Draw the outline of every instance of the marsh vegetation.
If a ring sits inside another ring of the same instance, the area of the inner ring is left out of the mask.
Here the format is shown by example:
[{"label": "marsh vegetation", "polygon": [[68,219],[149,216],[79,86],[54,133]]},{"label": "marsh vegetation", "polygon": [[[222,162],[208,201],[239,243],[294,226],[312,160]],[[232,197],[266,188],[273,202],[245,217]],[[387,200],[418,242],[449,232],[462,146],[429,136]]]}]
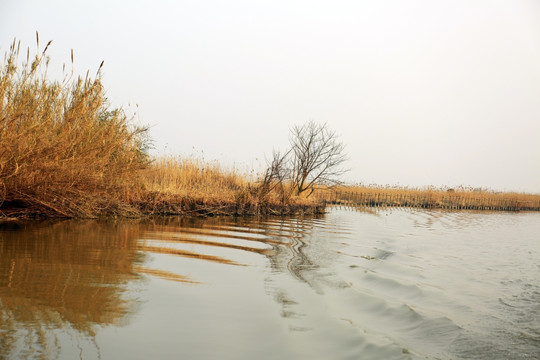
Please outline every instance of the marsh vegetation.
[{"label": "marsh vegetation", "polygon": [[320,189],[315,193],[318,199],[331,204],[351,206],[394,207],[432,208],[463,210],[536,211],[540,210],[540,195],[514,192],[497,192],[486,189],[479,189],[463,187],[457,188],[419,188],[368,186],[340,186],[329,191],[325,189]]},{"label": "marsh vegetation", "polygon": [[[174,157],[152,158],[147,127],[137,126],[124,110],[111,107],[107,102],[99,68],[95,76],[78,77],[67,71],[60,80],[48,79],[47,46],[20,63],[20,45],[14,41],[0,69],[0,220],[29,217],[106,218],[98,220],[0,221],[0,358],[169,358],[173,355],[188,358],[371,358],[375,359],[476,358],[539,358],[537,301],[540,287],[537,274],[539,214],[447,211],[431,209],[540,210],[540,195],[496,192],[469,188],[401,188],[386,186],[345,186],[340,179],[346,158],[342,142],[326,125],[313,122],[291,128],[289,149],[275,152],[266,171],[254,177],[203,159]],[[151,215],[258,215],[310,213],[306,216],[200,218]],[[353,207],[357,212],[334,208],[319,216],[327,203]]]},{"label": "marsh vegetation", "polygon": [[48,76],[48,49],[52,42],[39,51],[39,38],[36,33],[38,50],[34,56],[27,49],[25,59],[21,60],[20,43],[13,42],[0,69],[0,218],[34,217],[94,218],[106,216],[135,217],[152,214],[220,215],[316,213],[324,210],[324,203],[354,203],[366,206],[390,206],[439,207],[463,209],[522,210],[540,210],[540,196],[527,194],[502,194],[488,191],[478,192],[466,190],[403,189],[372,187],[335,187],[342,184],[340,177],[346,170],[343,165],[347,158],[344,145],[336,134],[324,124],[312,122],[292,127],[289,134],[290,146],[283,151],[275,151],[267,169],[256,177],[206,161],[194,158],[168,157],[154,158],[148,153],[151,146],[147,127],[136,125],[123,109],[111,107],[107,100],[101,74],[102,62],[93,78],[88,72],[84,78],[64,69],[61,80],[51,80]]},{"label": "marsh vegetation", "polygon": [[138,216],[145,214],[195,213],[208,214],[222,214],[310,211],[309,204],[298,197],[288,197],[286,203],[273,191],[260,191],[258,182],[249,182],[246,175],[224,169],[217,165],[194,159],[170,158],[153,159],[149,155],[148,129],[134,124],[122,109],[111,108],[107,101],[99,67],[95,77],[75,77],[73,73],[65,72],[62,80],[53,81],[48,78],[48,62],[47,52],[50,42],[33,57],[27,50],[25,63],[20,61],[20,44],[14,41],[0,71],[0,209],[3,217],[23,217],[34,216],[90,218],[109,215]]}]

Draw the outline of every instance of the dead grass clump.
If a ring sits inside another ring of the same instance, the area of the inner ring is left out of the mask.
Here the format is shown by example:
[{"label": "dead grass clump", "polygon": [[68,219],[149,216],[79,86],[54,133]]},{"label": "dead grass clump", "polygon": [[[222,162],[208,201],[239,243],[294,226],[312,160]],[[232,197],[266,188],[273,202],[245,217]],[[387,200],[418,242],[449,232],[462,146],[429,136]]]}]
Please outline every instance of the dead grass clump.
[{"label": "dead grass clump", "polygon": [[140,169],[144,167],[147,161],[145,153],[145,129],[132,126],[121,109],[109,109],[98,69],[97,78],[65,76],[63,82],[47,80],[48,59],[46,52],[49,44],[31,60],[28,52],[25,63],[19,63],[19,45],[15,41],[6,54],[0,74],[0,210],[6,215],[40,215],[74,217],[94,217],[104,213],[123,212],[122,196]]}]

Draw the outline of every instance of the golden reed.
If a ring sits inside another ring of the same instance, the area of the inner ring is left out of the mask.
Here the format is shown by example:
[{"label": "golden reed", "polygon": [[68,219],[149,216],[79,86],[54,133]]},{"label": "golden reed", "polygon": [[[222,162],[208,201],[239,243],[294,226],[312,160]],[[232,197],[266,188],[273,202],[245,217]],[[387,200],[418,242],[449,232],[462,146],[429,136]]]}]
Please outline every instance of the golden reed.
[{"label": "golden reed", "polygon": [[148,214],[174,214],[217,215],[310,213],[325,211],[321,201],[338,203],[349,202],[371,206],[406,206],[513,210],[540,209],[540,200],[538,195],[482,193],[458,191],[364,188],[342,188],[335,192],[318,191],[311,197],[284,197],[277,186],[269,188],[259,181],[250,181],[248,175],[197,159],[169,158],[152,159],[148,154],[149,145],[147,128],[134,126],[122,109],[111,108],[107,102],[99,68],[95,77],[76,77],[72,73],[64,73],[61,81],[49,80],[47,74],[49,59],[46,54],[50,42],[33,57],[26,51],[26,61],[19,61],[21,44],[14,41],[0,66],[0,219],[40,216],[45,217],[72,217],[91,218],[113,215],[135,217]]},{"label": "golden reed", "polygon": [[195,159],[169,158],[151,159],[147,153],[149,145],[146,128],[134,126],[122,109],[112,109],[107,102],[100,74],[102,63],[94,79],[87,75],[83,78],[64,73],[62,81],[50,81],[47,76],[49,59],[46,54],[50,42],[33,57],[26,53],[26,62],[19,62],[20,44],[14,41],[6,55],[0,73],[0,219],[38,216],[53,217],[76,217],[91,218],[110,215],[137,216],[148,214],[202,214],[206,215],[227,214],[289,213],[301,210],[310,212],[310,202],[294,198],[284,204],[276,193],[261,192],[257,185],[248,181],[248,176],[224,169],[218,165]]},{"label": "golden reed", "polygon": [[46,54],[50,41],[43,51],[31,58],[28,50],[25,64],[18,61],[20,45],[14,41],[6,55],[0,74],[0,210],[5,216],[46,215],[68,217],[91,217],[101,213],[126,212],[122,203],[122,194],[131,186],[139,171],[147,166],[148,159],[144,151],[144,141],[145,129],[132,126],[121,109],[109,109],[98,69],[95,79],[78,77],[73,79],[73,74],[64,74],[63,81],[51,81],[47,79],[48,58]]},{"label": "golden reed", "polygon": [[435,188],[419,189],[364,186],[343,186],[330,190],[319,189],[315,195],[320,200],[329,203],[353,206],[392,207],[408,207],[454,209],[489,210],[517,211],[524,210],[540,211],[540,195],[523,193],[501,192],[465,188],[453,189],[439,189]]}]

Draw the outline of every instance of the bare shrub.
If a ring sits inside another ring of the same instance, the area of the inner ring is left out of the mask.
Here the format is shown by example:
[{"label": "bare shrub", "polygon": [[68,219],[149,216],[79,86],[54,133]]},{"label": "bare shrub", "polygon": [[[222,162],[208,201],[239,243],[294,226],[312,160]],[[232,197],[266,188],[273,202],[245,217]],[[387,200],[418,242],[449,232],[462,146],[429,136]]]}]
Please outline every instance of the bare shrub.
[{"label": "bare shrub", "polygon": [[318,124],[311,121],[303,125],[298,125],[293,127],[289,138],[290,148],[286,153],[274,152],[261,184],[266,191],[275,190],[280,191],[283,203],[294,194],[299,195],[306,193],[308,198],[312,193],[317,185],[330,186],[341,184],[339,177],[346,172],[341,166],[347,159],[344,152],[345,148],[334,131],[328,129],[327,124]]}]

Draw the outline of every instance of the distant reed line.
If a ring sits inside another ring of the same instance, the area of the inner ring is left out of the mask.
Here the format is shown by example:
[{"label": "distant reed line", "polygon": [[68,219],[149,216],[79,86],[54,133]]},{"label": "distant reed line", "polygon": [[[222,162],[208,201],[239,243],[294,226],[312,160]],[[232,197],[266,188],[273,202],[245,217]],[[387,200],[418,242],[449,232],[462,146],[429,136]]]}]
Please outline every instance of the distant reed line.
[{"label": "distant reed line", "polygon": [[379,207],[407,207],[431,209],[435,208],[444,209],[467,210],[510,211],[540,211],[540,195],[516,193],[500,193],[485,191],[479,192],[473,191],[431,190],[387,189],[364,187],[366,188],[341,188],[334,190],[319,190],[314,194],[318,200],[329,204],[352,206]]}]

